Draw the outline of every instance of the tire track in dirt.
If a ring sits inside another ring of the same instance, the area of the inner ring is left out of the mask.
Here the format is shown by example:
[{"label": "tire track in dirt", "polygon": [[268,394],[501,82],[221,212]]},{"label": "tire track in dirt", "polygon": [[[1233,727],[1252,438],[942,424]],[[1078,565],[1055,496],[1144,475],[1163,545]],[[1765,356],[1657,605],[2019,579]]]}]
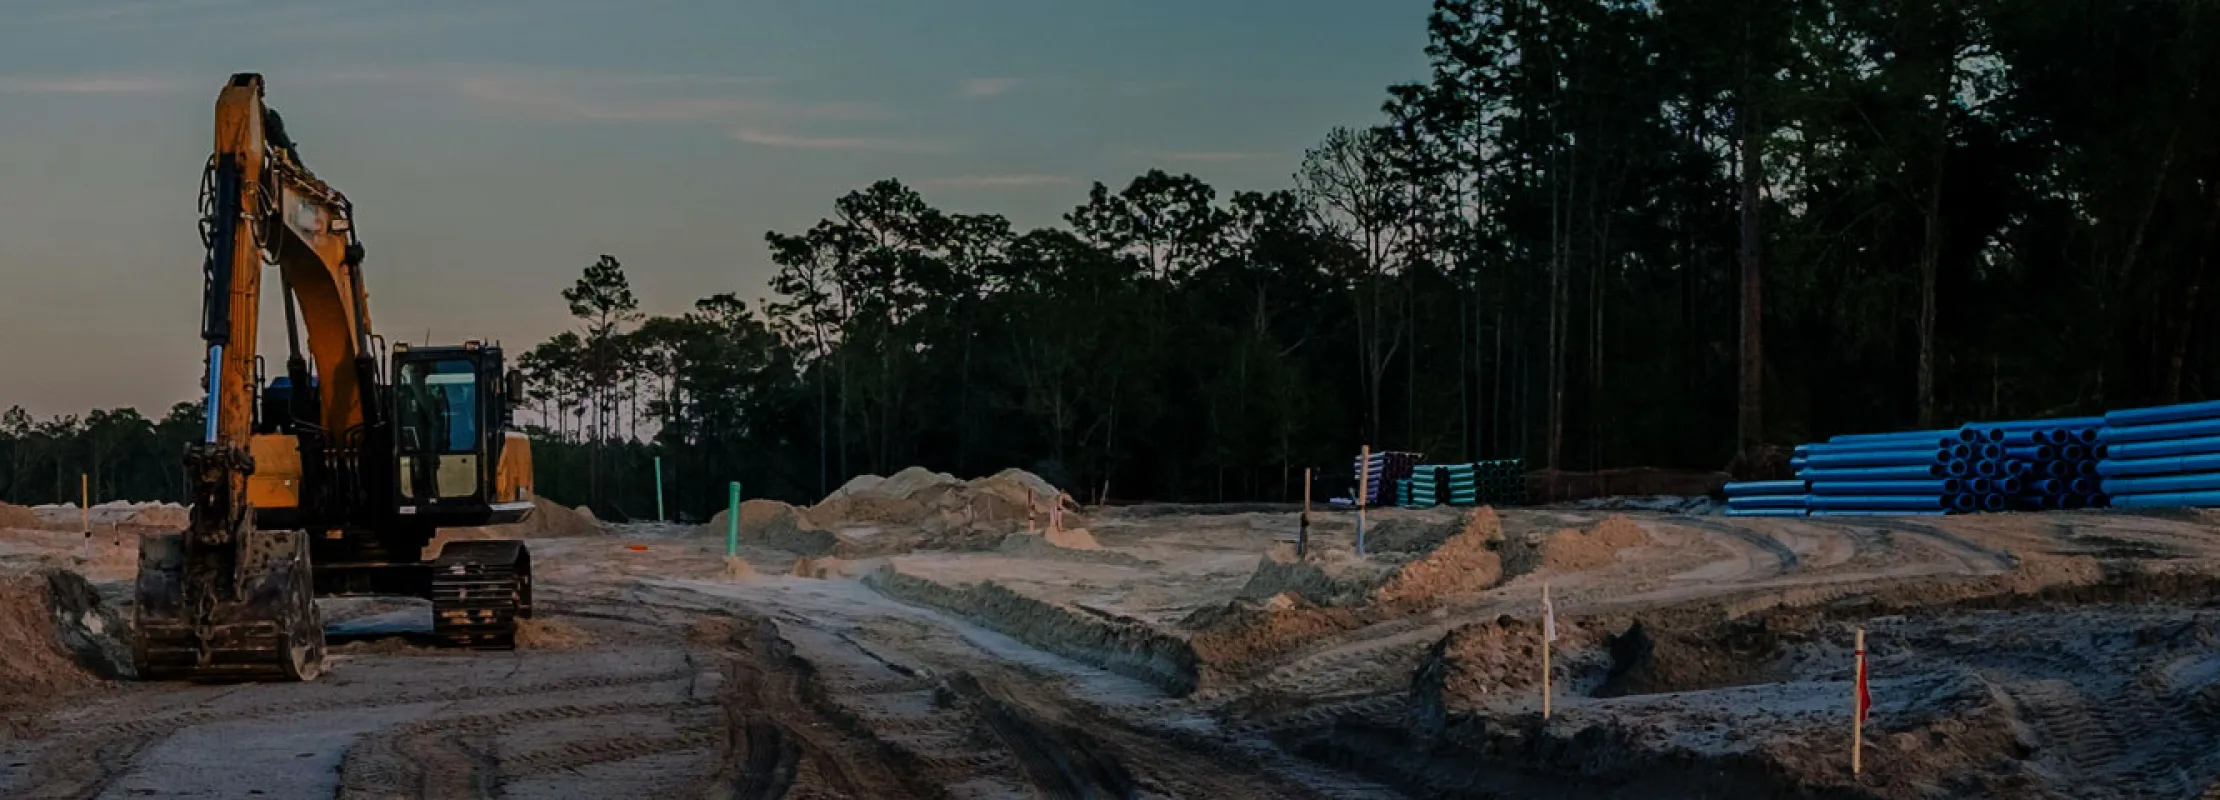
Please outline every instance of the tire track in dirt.
[{"label": "tire track in dirt", "polygon": [[[339,798],[441,796],[425,786],[425,778],[439,769],[450,768],[454,764],[427,747],[426,743],[456,743],[468,735],[483,735],[501,732],[521,725],[632,714],[665,713],[697,705],[689,700],[552,705],[475,715],[443,717],[393,726],[358,740],[341,759]],[[473,762],[465,766],[476,770],[486,765]]]},{"label": "tire track in dirt", "polygon": [[[1675,522],[1723,537],[1733,546],[1738,544],[1757,551],[1776,562],[1776,566],[1767,574],[1749,574],[1733,576],[1733,580],[1746,581],[1793,572],[1801,567],[1800,556],[1786,544],[1764,533],[1719,520],[1696,516],[1676,518]],[[1764,568],[1752,559],[1752,566],[1758,572],[1764,572]]]},{"label": "tire track in dirt", "polygon": [[844,719],[824,713],[828,704],[816,667],[781,636],[777,625],[767,619],[735,617],[725,645],[719,650],[725,665],[722,703],[726,724],[711,741],[716,747],[718,765],[701,795],[747,800],[769,800],[793,793],[823,792],[850,797],[933,796],[939,791],[912,779],[915,773],[889,761],[893,749],[852,718]]}]

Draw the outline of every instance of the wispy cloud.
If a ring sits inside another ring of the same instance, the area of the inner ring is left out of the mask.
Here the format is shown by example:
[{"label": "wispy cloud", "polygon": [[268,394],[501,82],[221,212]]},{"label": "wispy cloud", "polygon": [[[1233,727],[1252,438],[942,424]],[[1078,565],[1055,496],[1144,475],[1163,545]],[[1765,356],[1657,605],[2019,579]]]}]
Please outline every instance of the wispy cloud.
[{"label": "wispy cloud", "polygon": [[764,147],[811,150],[928,153],[946,151],[946,147],[937,143],[891,138],[836,136],[817,136],[782,133],[757,128],[741,127],[729,133],[733,139],[745,143]]},{"label": "wispy cloud", "polygon": [[1155,153],[1153,157],[1160,160],[1177,163],[1235,163],[1256,161],[1272,158],[1275,154],[1263,152],[1239,151],[1176,151]]},{"label": "wispy cloud", "polygon": [[962,189],[967,188],[1014,188],[1067,185],[1077,183],[1076,179],[1068,176],[1037,173],[1010,173],[970,175],[926,179],[919,182],[921,186]]},{"label": "wispy cloud", "polygon": [[0,93],[65,94],[140,94],[167,91],[180,86],[174,81],[148,77],[124,76],[75,76],[71,77],[0,77]]},{"label": "wispy cloud", "polygon": [[960,94],[967,99],[985,99],[999,96],[1015,90],[1023,84],[1022,79],[1006,77],[983,77],[966,80],[960,87]]},{"label": "wispy cloud", "polygon": [[773,94],[777,79],[767,77],[667,74],[497,70],[451,79],[450,88],[467,98],[493,108],[541,120],[625,123],[709,123],[765,125],[827,120],[850,121],[881,119],[886,113],[872,104],[837,101],[800,101]]}]

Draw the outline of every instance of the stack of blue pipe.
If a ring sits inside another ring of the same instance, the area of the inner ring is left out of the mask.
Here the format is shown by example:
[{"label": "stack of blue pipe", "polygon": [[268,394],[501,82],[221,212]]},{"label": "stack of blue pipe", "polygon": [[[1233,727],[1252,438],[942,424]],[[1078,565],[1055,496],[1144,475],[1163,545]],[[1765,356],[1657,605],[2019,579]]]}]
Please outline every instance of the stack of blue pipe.
[{"label": "stack of blue pipe", "polygon": [[1968,479],[1975,477],[1983,452],[1959,430],[1931,430],[1898,433],[1841,435],[1824,442],[1799,445],[1790,464],[1798,477],[1810,483],[1806,507],[1812,516],[1905,515],[1941,514],[1954,510],[1976,510],[1984,500],[1969,490]]},{"label": "stack of blue pipe", "polygon": [[2107,412],[2097,436],[2099,460],[2096,465],[2102,493],[2110,496],[2110,506],[2126,508],[2194,507],[2220,506],[2220,401],[2197,403]]},{"label": "stack of blue pipe", "polygon": [[2099,428],[2104,424],[2101,417],[1971,423],[1963,428],[1967,440],[2000,446],[2004,454],[2003,475],[2018,481],[1993,481],[1991,488],[2006,496],[2008,507],[2026,510],[2049,510],[2103,507],[2107,500],[2096,477]]},{"label": "stack of blue pipe", "polygon": [[1728,483],[1723,488],[1729,500],[1726,515],[1760,517],[1801,517],[1806,515],[1806,505],[1809,499],[1809,483],[1803,480],[1784,480]]}]

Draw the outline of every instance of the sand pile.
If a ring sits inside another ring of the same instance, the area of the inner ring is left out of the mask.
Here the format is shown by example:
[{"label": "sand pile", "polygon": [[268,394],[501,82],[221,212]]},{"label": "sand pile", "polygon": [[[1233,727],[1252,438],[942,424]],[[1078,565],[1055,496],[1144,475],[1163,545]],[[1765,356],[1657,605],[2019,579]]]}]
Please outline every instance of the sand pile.
[{"label": "sand pile", "polygon": [[1052,530],[1044,531],[1042,535],[1049,544],[1065,549],[1093,551],[1103,549],[1087,529]]},{"label": "sand pile", "polygon": [[1372,595],[1373,602],[1378,606],[1405,613],[1431,607],[1452,599],[1475,596],[1498,585],[1504,574],[1502,559],[1493,548],[1502,540],[1502,526],[1493,509],[1483,507],[1474,512],[1462,531],[1450,537],[1424,556],[1401,567]]},{"label": "sand pile", "polygon": [[[815,506],[796,508],[772,500],[750,500],[741,505],[740,538],[802,555],[837,555],[846,559],[895,553],[921,547],[949,549],[987,549],[999,545],[1003,535],[1026,530],[1029,519],[1037,531],[1047,531],[1058,514],[1067,530],[1082,526],[1075,503],[1046,481],[1026,471],[1013,469],[969,481],[915,466],[886,477],[862,475],[850,480]],[[703,536],[724,536],[727,512],[722,512],[696,531]],[[1078,549],[1091,539],[1081,532],[1058,546]]]},{"label": "sand pile", "polygon": [[0,657],[0,715],[24,710],[95,684],[101,677],[122,678],[131,676],[131,654],[126,640],[129,625],[117,612],[102,605],[96,592],[77,573],[58,571],[0,579]]},{"label": "sand pile", "polygon": [[[841,537],[813,522],[792,506],[775,500],[745,500],[740,506],[740,516],[737,534],[740,541],[807,555],[829,555],[843,550]],[[697,529],[697,535],[720,538],[728,534],[729,511],[719,511],[709,522]]]},{"label": "sand pile", "polygon": [[1188,641],[1200,663],[1205,683],[1229,682],[1263,672],[1281,656],[1317,639],[1360,628],[1369,622],[1369,615],[1360,609],[1315,607],[1295,592],[1285,592],[1262,600],[1238,599],[1225,605],[1200,608],[1182,621],[1182,625],[1195,631]]},{"label": "sand pile", "polygon": [[592,644],[593,640],[589,634],[567,621],[534,617],[517,620],[515,643],[519,649],[554,650],[578,649]]},{"label": "sand pile", "polygon": [[34,530],[44,528],[43,522],[31,508],[0,503],[0,528],[25,529]]},{"label": "sand pile", "polygon": [[736,556],[726,556],[723,560],[724,567],[722,577],[729,580],[748,580],[757,574],[750,563],[744,559]]},{"label": "sand pile", "polygon": [[847,562],[837,557],[811,557],[805,556],[796,560],[789,572],[794,576],[821,580],[842,577],[846,575]]},{"label": "sand pile", "polygon": [[1391,566],[1359,557],[1349,551],[1337,549],[1314,550],[1304,558],[1296,558],[1292,547],[1276,544],[1261,558],[1255,571],[1237,595],[1241,599],[1257,601],[1283,594],[1293,594],[1309,604],[1324,607],[1345,607],[1362,603],[1391,576]]},{"label": "sand pile", "polygon": [[1615,560],[1621,550],[1648,545],[1651,540],[1641,527],[1622,515],[1612,515],[1587,530],[1564,529],[1540,536],[1530,534],[1506,541],[1503,565],[1508,573],[1514,576],[1543,571],[1557,573],[1574,572],[1604,566]]},{"label": "sand pile", "polygon": [[446,542],[497,539],[565,538],[603,536],[609,533],[586,507],[568,508],[543,497],[534,497],[535,509],[524,522],[504,525],[440,529],[424,551],[424,558],[435,558]]}]

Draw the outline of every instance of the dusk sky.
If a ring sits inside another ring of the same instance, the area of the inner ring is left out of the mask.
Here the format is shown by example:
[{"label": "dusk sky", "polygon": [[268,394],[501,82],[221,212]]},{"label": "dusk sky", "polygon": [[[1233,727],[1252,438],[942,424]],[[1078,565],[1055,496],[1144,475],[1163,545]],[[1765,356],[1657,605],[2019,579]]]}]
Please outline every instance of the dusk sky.
[{"label": "dusk sky", "polygon": [[[154,415],[195,394],[199,376],[197,184],[210,149],[213,101],[229,73],[260,71],[307,164],[355,202],[377,328],[395,341],[497,339],[518,351],[571,324],[558,292],[602,253],[619,257],[648,313],[677,313],[708,293],[769,294],[765,230],[800,231],[829,213],[834,197],[883,177],[901,178],[944,209],[1005,214],[1021,227],[1056,223],[1097,180],[1116,186],[1149,167],[1196,174],[1221,190],[1284,188],[1302,152],[1332,126],[1374,123],[1388,84],[1423,78],[1426,0],[1141,0],[1095,4],[1050,0],[595,0],[268,2],[253,0],[0,0],[0,352],[0,408],[20,404],[40,416],[132,404]],[[265,337],[264,354],[282,360],[281,340]]]}]

